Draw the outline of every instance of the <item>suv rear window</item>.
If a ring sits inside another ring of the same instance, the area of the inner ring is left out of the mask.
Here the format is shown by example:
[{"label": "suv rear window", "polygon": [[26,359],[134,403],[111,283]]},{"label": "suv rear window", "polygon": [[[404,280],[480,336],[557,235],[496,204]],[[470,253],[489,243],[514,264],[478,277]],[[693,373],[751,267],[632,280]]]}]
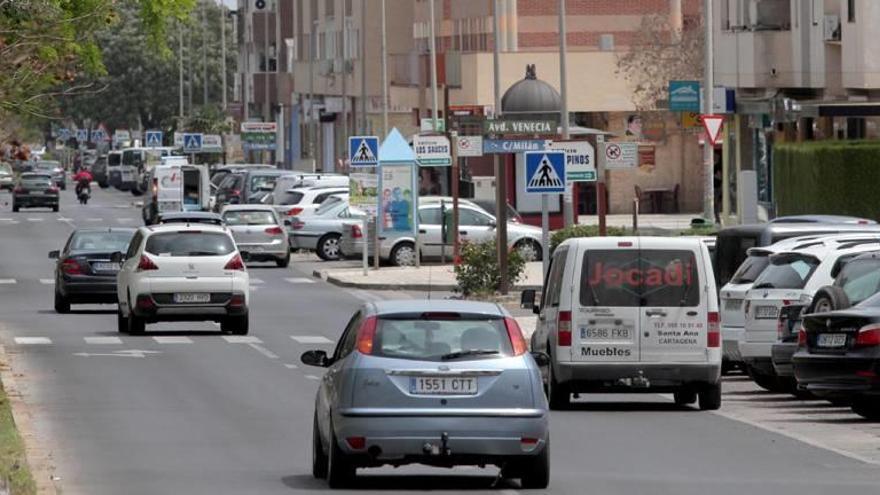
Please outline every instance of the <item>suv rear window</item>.
[{"label": "suv rear window", "polygon": [[580,301],[581,306],[630,307],[692,307],[700,304],[700,284],[694,252],[685,250],[593,250],[585,252],[581,276]]},{"label": "suv rear window", "polygon": [[762,255],[750,255],[739,267],[730,280],[731,283],[736,284],[743,284],[754,283],[758,276],[762,273],[769,263],[769,257],[766,253]]},{"label": "suv rear window", "polygon": [[235,246],[231,238],[227,234],[193,231],[181,231],[155,234],[149,237],[144,251],[159,256],[183,257],[188,256],[221,256],[229,254],[235,251]]},{"label": "suv rear window", "polygon": [[283,205],[298,205],[303,198],[304,197],[304,193],[297,191],[288,191],[282,194],[280,201],[276,204]]},{"label": "suv rear window", "polygon": [[835,285],[839,286],[846,294],[851,304],[855,305],[880,291],[880,259],[865,259],[863,260],[853,260],[846,264],[835,281]]},{"label": "suv rear window", "polygon": [[771,256],[768,266],[756,280],[753,287],[757,289],[763,288],[802,289],[806,284],[812,274],[819,265],[819,260],[811,256],[795,253],[784,253]]},{"label": "suv rear window", "polygon": [[[391,358],[434,361],[472,359],[484,359],[496,356],[487,351],[496,351],[498,356],[512,355],[512,347],[503,318],[472,317],[452,318],[404,318],[386,317],[378,320],[373,349],[373,355]],[[468,351],[486,351],[488,352],[465,355],[458,355],[454,353],[468,353]]]}]

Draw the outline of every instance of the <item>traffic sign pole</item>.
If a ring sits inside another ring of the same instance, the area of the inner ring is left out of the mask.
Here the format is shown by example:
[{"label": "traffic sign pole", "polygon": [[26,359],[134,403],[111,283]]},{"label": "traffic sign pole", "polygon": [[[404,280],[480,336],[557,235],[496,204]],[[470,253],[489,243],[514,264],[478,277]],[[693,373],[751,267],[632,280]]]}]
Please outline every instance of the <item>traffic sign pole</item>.
[{"label": "traffic sign pole", "polygon": [[546,278],[549,266],[549,207],[548,194],[544,192],[541,196],[542,216],[542,273]]},{"label": "traffic sign pole", "polygon": [[[605,161],[603,157],[604,152],[600,154],[600,159],[597,164],[597,184],[596,188],[597,200],[597,212],[599,227],[599,236],[607,236],[606,219],[606,180]],[[604,143],[604,135],[600,134],[596,136],[597,144]],[[596,146],[601,149],[604,147],[601,145]]]},{"label": "traffic sign pole", "polygon": [[459,218],[460,171],[459,168],[458,145],[458,136],[456,131],[450,132],[452,147],[451,145],[452,163],[452,186],[451,184],[453,202],[452,213],[453,251],[453,265],[460,265],[460,253]]}]

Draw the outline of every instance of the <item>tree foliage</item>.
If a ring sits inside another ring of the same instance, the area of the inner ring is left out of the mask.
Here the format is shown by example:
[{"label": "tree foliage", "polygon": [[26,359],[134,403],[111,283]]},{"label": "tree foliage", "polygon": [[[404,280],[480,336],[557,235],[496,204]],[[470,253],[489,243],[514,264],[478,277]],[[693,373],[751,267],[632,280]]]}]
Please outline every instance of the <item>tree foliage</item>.
[{"label": "tree foliage", "polygon": [[699,80],[703,78],[704,56],[704,33],[701,17],[693,18],[680,30],[671,25],[667,16],[657,15],[648,15],[643,17],[641,25],[633,42],[627,51],[617,56],[617,73],[622,74],[632,88],[634,104],[639,111],[656,110],[660,101],[668,101],[668,81],[673,80]]}]

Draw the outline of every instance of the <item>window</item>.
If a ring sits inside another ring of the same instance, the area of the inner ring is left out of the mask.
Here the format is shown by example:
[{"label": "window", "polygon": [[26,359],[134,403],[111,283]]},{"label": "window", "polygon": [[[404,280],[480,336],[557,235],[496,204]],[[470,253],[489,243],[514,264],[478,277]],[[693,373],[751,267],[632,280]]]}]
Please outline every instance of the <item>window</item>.
[{"label": "window", "polygon": [[562,279],[565,267],[568,250],[568,248],[559,248],[553,255],[548,272],[548,276],[545,285],[545,290],[542,296],[541,308],[543,308],[548,305],[552,307],[558,307],[560,300],[562,285]]},{"label": "window", "polygon": [[126,258],[131,258],[135,256],[138,251],[143,239],[143,235],[139,232],[137,232],[130,241],[128,249],[126,253]]},{"label": "window", "polygon": [[277,204],[284,205],[296,205],[304,198],[304,193],[297,191],[286,191],[283,195],[279,203]]},{"label": "window", "polygon": [[358,330],[363,316],[359,310],[352,317],[346,326],[334,352],[334,362],[344,358],[347,356],[354,350],[356,346]]},{"label": "window", "polygon": [[272,175],[257,175],[251,177],[250,182],[250,192],[253,193],[260,191],[264,187],[273,189],[278,176]]},{"label": "window", "polygon": [[[448,354],[471,351],[494,351],[498,353],[496,357],[512,354],[512,347],[503,318],[497,317],[487,317],[480,315],[456,315],[433,318],[408,317],[400,318],[391,317],[379,319],[373,343],[373,355],[392,358],[437,361],[450,358]],[[482,359],[494,357],[490,354],[481,356],[475,355],[470,359]]]},{"label": "window", "polygon": [[492,223],[492,219],[484,214],[468,209],[460,209],[459,216],[459,224],[462,226],[487,226]]},{"label": "window", "polygon": [[115,232],[101,231],[103,232],[80,232],[74,235],[71,241],[69,251],[91,251],[116,252],[121,252],[127,249],[132,237],[132,233],[123,231]]},{"label": "window", "polygon": [[441,225],[442,221],[441,210],[439,207],[433,207],[429,208],[423,208],[419,210],[419,220],[420,224],[427,225]]},{"label": "window", "polygon": [[580,302],[582,306],[627,307],[692,307],[700,304],[700,284],[694,252],[684,250],[593,250],[584,254],[580,291]]},{"label": "window", "polygon": [[272,211],[258,210],[231,210],[224,213],[224,219],[227,225],[232,226],[267,225],[278,223]]},{"label": "window", "polygon": [[333,16],[335,12],[335,1],[337,0],[326,0],[325,3],[325,16]]},{"label": "window", "polygon": [[232,240],[228,235],[221,233],[212,233],[192,231],[181,231],[155,234],[148,238],[145,251],[151,254],[159,256],[182,257],[205,256],[223,256],[234,252],[236,248]]},{"label": "window", "polygon": [[834,284],[841,287],[849,299],[851,304],[857,304],[876,293],[880,290],[880,260],[874,259],[867,259],[863,260],[856,260],[846,264]]},{"label": "window", "polygon": [[769,265],[755,282],[754,288],[773,288],[800,289],[804,287],[815,269],[819,264],[819,260],[813,257],[798,253],[784,253],[771,256]]},{"label": "window", "polygon": [[847,5],[847,19],[850,24],[856,22],[856,0],[848,0]]},{"label": "window", "polygon": [[769,256],[766,254],[762,254],[748,257],[734,274],[730,281],[735,284],[744,284],[753,283],[756,279],[763,271],[769,263]]}]

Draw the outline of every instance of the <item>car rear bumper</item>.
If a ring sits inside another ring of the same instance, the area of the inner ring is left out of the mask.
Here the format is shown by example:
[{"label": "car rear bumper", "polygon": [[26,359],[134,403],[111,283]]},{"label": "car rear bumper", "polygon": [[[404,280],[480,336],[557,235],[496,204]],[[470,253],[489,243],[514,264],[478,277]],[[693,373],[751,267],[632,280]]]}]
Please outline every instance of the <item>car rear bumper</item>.
[{"label": "car rear bumper", "polygon": [[[693,383],[708,383],[713,384],[719,382],[721,374],[721,362],[709,363],[603,363],[559,362],[554,364],[555,379],[561,383],[567,383],[574,392],[611,391],[637,392],[641,390],[654,392],[666,389],[674,389],[684,384]],[[647,380],[647,385],[642,380]]]},{"label": "car rear bumper", "polygon": [[59,204],[59,197],[56,195],[43,195],[39,196],[29,195],[15,195],[13,198],[13,202],[19,206],[55,206]]},{"label": "car rear bumper", "polygon": [[236,243],[240,252],[249,254],[251,260],[270,259],[282,258],[286,257],[289,250],[289,243],[282,241],[271,244],[256,244]]},{"label": "car rear bumper", "polygon": [[743,360],[746,361],[757,358],[765,358],[769,360],[772,354],[772,347],[776,341],[758,342],[740,341],[739,346],[740,352]]},{"label": "car rear bumper", "polygon": [[62,279],[61,283],[58,288],[60,293],[69,299],[73,302],[99,302],[114,303],[117,301],[117,286],[115,278],[100,277],[96,277],[92,279],[79,276],[79,280],[70,280]]},{"label": "car rear bumper", "polygon": [[[529,415],[518,416],[474,415],[377,416],[369,415],[355,415],[343,410],[333,418],[335,433],[341,447],[346,453],[355,455],[360,465],[423,463],[434,465],[486,464],[499,463],[508,458],[539,454],[545,447],[548,437],[548,414],[544,411],[531,409]],[[353,450],[344,439],[354,436],[366,437],[365,450]],[[522,437],[539,439],[538,444],[527,449],[523,448]],[[449,449],[447,455],[443,455],[441,435],[449,435],[445,447]],[[438,447],[433,453],[426,446]]]},{"label": "car rear bumper", "polygon": [[742,356],[740,350],[740,344],[744,339],[745,329],[742,327],[726,327],[722,326],[722,343],[723,358],[731,362],[742,362]]},{"label": "car rear bumper", "polygon": [[796,342],[781,342],[773,345],[771,349],[771,356],[772,364],[776,372],[777,376],[784,377],[794,377],[794,372],[792,362],[792,357],[797,351],[798,346]]},{"label": "car rear bumper", "polygon": [[[137,316],[150,322],[165,321],[219,321],[228,316],[239,316],[248,314],[248,308],[244,298],[244,294],[224,293],[213,292],[211,296],[211,302],[203,304],[199,303],[173,303],[173,294],[169,293],[145,294],[138,295],[132,311]],[[237,301],[233,300],[235,295],[241,298]]]},{"label": "car rear bumper", "polygon": [[810,391],[819,392],[822,396],[835,395],[840,396],[870,394],[880,394],[880,378],[876,375],[880,368],[880,360],[875,356],[819,355],[800,352],[795,354],[792,360],[794,372],[800,387]]}]

